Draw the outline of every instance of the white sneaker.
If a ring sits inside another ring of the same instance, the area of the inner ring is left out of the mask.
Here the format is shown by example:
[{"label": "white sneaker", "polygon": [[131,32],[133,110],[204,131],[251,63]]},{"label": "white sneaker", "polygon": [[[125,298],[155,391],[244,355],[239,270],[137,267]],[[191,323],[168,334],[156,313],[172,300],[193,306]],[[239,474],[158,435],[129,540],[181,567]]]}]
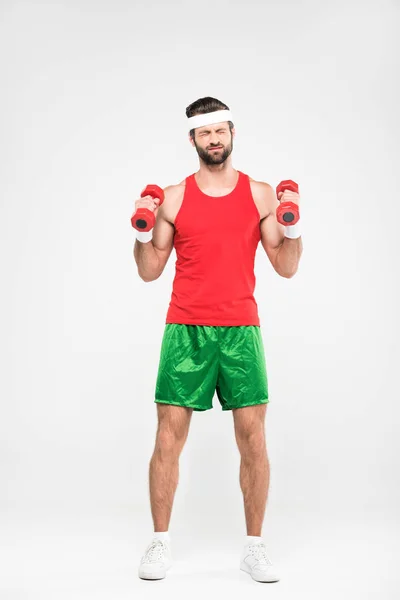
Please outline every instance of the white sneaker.
[{"label": "white sneaker", "polygon": [[252,543],[246,544],[242,554],[241,560],[240,569],[250,574],[255,581],[264,582],[274,582],[279,581],[279,578],[274,571],[272,563],[266,553],[266,545],[262,542],[257,543]]},{"label": "white sneaker", "polygon": [[172,559],[170,547],[168,542],[155,538],[154,538],[147,548],[141,560],[138,571],[139,577],[143,579],[151,579],[153,580],[165,578],[166,572],[172,564]]}]

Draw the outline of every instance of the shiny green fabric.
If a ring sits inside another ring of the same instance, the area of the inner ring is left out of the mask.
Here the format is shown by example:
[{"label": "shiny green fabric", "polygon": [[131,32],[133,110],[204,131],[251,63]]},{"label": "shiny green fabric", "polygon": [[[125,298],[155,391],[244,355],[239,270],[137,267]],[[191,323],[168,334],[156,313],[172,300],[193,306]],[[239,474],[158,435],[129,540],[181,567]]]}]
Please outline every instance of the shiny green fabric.
[{"label": "shiny green fabric", "polygon": [[166,324],[162,341],[154,402],[190,407],[199,412],[213,408],[212,400],[215,392],[224,411],[251,405],[268,403],[268,384],[264,350],[260,326],[214,326],[173,324]]}]

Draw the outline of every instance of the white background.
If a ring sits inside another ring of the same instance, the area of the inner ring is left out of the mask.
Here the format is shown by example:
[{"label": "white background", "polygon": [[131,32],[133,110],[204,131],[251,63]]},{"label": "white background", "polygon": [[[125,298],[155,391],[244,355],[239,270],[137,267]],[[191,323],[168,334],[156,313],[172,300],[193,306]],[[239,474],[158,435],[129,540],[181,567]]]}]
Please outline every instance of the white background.
[{"label": "white background", "polygon": [[[144,2],[79,0],[59,2],[0,2],[1,366],[0,594],[2,599],[113,599],[166,597],[183,598],[215,593],[306,599],[395,599],[399,583],[399,352],[398,285],[399,45],[399,1],[295,2]],[[260,244],[256,257],[256,293],[266,354],[270,393],[266,424],[271,482],[263,535],[282,580],[266,590],[237,568],[246,530],[239,481],[239,455],[234,439],[232,413],[223,413],[215,395],[213,410],[194,414],[180,466],[180,478],[170,528],[175,566],[163,582],[146,582],[137,578],[137,565],[153,531],[148,494],[148,467],[156,432],[155,378],[174,271],[174,251],[161,278],[148,284],[139,279],[133,256],[134,233],[130,223],[135,201],[146,184],[172,185],[198,169],[198,157],[187,138],[185,107],[196,99],[211,94],[232,109],[236,131],[232,166],[274,186],[286,178],[299,182],[304,250],[298,273],[290,281],[277,276]]]}]

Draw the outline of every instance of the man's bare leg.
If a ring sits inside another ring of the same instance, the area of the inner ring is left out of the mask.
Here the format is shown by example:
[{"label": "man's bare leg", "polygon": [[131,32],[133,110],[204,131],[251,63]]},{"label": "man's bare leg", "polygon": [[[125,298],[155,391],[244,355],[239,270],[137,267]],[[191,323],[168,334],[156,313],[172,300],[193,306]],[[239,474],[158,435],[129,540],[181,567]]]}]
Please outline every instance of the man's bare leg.
[{"label": "man's bare leg", "polygon": [[240,470],[240,486],[243,493],[247,535],[252,536],[261,536],[267,500],[270,476],[270,469],[266,446],[265,431],[265,425],[266,403],[232,410],[233,414],[235,430],[235,435],[241,457]]},{"label": "man's bare leg", "polygon": [[174,498],[179,478],[179,457],[186,441],[193,409],[174,405],[157,403],[158,423],[154,452],[151,459],[149,469],[149,480],[151,509],[155,532],[161,532],[168,531]]}]

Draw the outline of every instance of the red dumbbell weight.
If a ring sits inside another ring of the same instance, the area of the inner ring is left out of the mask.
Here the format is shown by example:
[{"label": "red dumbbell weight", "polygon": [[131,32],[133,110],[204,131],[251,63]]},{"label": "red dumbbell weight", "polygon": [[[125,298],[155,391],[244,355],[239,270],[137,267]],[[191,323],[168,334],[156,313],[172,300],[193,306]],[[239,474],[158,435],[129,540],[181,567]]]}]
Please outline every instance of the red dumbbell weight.
[{"label": "red dumbbell weight", "polygon": [[[146,232],[151,230],[154,226],[155,222],[155,215],[152,211],[147,208],[138,208],[131,218],[132,227],[140,231]],[[142,197],[149,195],[154,198],[158,198],[160,201],[158,206],[161,206],[164,200],[164,194],[163,189],[156,185],[148,184],[141,194],[141,198]]]},{"label": "red dumbbell weight", "polygon": [[[277,220],[280,224],[287,226],[295,225],[298,221],[300,217],[299,213],[299,209],[298,205],[292,202],[282,202],[277,208],[276,214]],[[276,193],[278,197],[280,192],[284,192],[285,190],[289,190],[298,193],[298,184],[291,180],[285,180],[280,182],[276,189]]]}]

